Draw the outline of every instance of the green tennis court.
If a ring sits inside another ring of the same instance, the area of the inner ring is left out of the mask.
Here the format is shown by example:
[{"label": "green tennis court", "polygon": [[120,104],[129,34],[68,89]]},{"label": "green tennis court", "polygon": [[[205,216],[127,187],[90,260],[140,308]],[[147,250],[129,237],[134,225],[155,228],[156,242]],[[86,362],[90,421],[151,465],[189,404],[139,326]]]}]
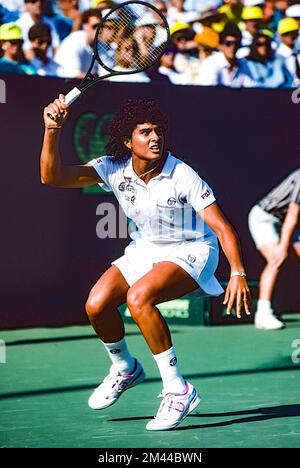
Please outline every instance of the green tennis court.
[{"label": "green tennis court", "polygon": [[[159,375],[154,361],[139,332],[133,323],[126,325],[129,346],[132,353],[140,358],[147,374],[147,380],[141,385],[125,393],[117,404],[104,411],[91,411],[86,404],[91,391],[106,374],[109,364],[108,357],[89,326],[22,330],[1,332],[0,338],[5,341],[6,363],[0,363],[1,395],[0,410],[1,418],[0,447],[79,447],[116,448],[132,447],[155,448],[258,447],[300,447],[300,338],[300,315],[291,314],[284,317],[288,328],[274,332],[255,330],[253,325],[236,325],[213,327],[185,326],[170,326],[183,374],[197,387],[203,399],[195,413],[187,417],[183,424],[174,430],[166,432],[147,432],[144,425],[156,413],[159,401],[156,397],[161,390]],[[2,342],[2,362],[4,359],[4,347]]]}]

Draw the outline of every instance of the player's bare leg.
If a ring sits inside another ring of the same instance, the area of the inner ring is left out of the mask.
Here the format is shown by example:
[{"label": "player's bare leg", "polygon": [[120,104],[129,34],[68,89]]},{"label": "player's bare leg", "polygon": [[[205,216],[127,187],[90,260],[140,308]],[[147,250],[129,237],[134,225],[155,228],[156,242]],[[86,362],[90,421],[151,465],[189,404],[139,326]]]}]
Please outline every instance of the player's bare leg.
[{"label": "player's bare leg", "polygon": [[198,285],[187,272],[174,263],[165,261],[157,264],[153,269],[130,288],[127,295],[127,304],[134,319],[141,331],[149,347],[158,366],[163,383],[162,400],[155,418],[147,423],[147,430],[167,430],[175,427],[183,421],[187,415],[197,407],[201,400],[197,390],[189,383],[184,380],[179,370],[176,353],[173,347],[168,326],[156,306],[159,303],[172,300],[182,296],[198,288]]},{"label": "player's bare leg", "polygon": [[126,302],[126,297],[129,286],[121,273],[116,266],[112,266],[99,279],[90,292],[86,305],[86,310],[91,323],[97,334],[105,347],[112,362],[109,374],[95,390],[89,399],[89,406],[93,409],[102,409],[112,405],[116,402],[124,391],[140,383],[144,380],[145,376],[143,369],[139,362],[128,351],[124,336],[124,324],[117,307]]},{"label": "player's bare leg", "polygon": [[184,270],[179,266],[172,262],[168,262],[164,261],[159,263],[147,274],[133,285],[129,290],[127,296],[127,304],[133,318],[140,329],[152,353],[157,354],[166,350],[172,346],[169,329],[164,319],[156,306],[157,304],[175,299],[191,292],[199,287],[192,277]]},{"label": "player's bare leg", "polygon": [[269,329],[278,329],[283,328],[284,324],[275,317],[271,304],[274,290],[278,277],[282,267],[282,264],[272,264],[272,253],[278,242],[274,242],[274,243],[262,246],[260,252],[267,262],[260,276],[259,286],[258,308],[255,317],[255,322],[256,328]]},{"label": "player's bare leg", "polygon": [[105,342],[114,342],[118,341],[124,337],[124,324],[117,307],[125,303],[129,286],[125,279],[117,267],[111,266],[100,278],[94,285],[89,294],[86,304],[86,311],[90,321],[95,331],[101,340]]}]

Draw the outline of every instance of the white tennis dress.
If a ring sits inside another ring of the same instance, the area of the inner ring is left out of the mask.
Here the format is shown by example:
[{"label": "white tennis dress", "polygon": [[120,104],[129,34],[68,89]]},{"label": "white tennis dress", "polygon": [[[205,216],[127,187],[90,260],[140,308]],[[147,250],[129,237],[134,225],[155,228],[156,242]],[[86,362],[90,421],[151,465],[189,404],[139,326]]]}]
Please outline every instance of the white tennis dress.
[{"label": "white tennis dress", "polygon": [[199,284],[199,294],[206,294],[214,296],[219,295],[224,291],[214,275],[218,263],[219,251],[217,238],[215,234],[197,213],[216,201],[211,189],[190,166],[168,152],[167,158],[160,174],[153,178],[146,184],[137,175],[133,170],[131,158],[119,160],[109,156],[104,156],[94,160],[90,163],[104,182],[99,184],[103,189],[114,193],[126,215],[132,222],[133,228],[130,236],[132,240],[125,250],[123,256],[112,262],[121,272],[130,286],[151,270],[156,263],[163,261],[173,262],[183,268]]}]

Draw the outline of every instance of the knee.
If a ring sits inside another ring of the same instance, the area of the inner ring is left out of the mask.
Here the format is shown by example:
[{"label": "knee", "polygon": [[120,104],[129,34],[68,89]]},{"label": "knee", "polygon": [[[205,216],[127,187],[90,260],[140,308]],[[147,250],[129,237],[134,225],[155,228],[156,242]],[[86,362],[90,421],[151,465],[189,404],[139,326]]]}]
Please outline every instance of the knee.
[{"label": "knee", "polygon": [[105,307],[103,297],[100,295],[96,295],[91,292],[89,295],[85,305],[85,309],[88,316],[90,320],[93,320],[98,319]]},{"label": "knee", "polygon": [[146,311],[147,307],[151,302],[151,298],[150,298],[147,290],[143,287],[136,287],[132,286],[129,290],[127,294],[127,305],[131,313],[132,317],[135,321],[138,321]]}]

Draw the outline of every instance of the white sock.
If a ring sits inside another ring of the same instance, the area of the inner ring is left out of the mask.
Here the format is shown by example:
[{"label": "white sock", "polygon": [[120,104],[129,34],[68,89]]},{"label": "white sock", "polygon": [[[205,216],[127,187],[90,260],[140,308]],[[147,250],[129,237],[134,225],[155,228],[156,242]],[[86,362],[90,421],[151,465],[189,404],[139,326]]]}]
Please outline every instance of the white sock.
[{"label": "white sock", "polygon": [[257,302],[257,313],[261,314],[262,315],[268,315],[273,312],[271,304],[271,301],[262,299],[259,299]]},{"label": "white sock", "polygon": [[129,353],[125,339],[125,338],[115,343],[106,343],[102,342],[107,351],[110,358],[114,366],[122,373],[130,373],[134,367],[135,361],[134,357]]},{"label": "white sock", "polygon": [[180,373],[177,363],[177,359],[173,346],[169,349],[161,353],[154,355],[153,356],[158,366],[163,383],[163,388],[165,393],[184,393],[186,386],[185,381]]}]

